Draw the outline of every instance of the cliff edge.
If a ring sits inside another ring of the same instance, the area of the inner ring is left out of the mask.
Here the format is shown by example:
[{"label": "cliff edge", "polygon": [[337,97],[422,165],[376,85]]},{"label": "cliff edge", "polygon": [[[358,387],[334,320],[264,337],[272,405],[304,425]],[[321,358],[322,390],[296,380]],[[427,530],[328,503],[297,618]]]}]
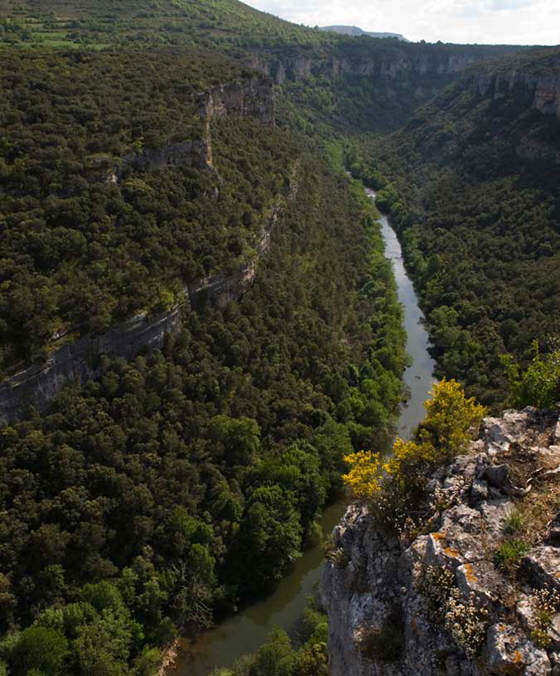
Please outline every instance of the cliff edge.
[{"label": "cliff edge", "polygon": [[420,527],[412,522],[406,533],[389,535],[377,528],[366,504],[351,504],[334,532],[320,588],[329,619],[328,651],[332,676],[516,675],[560,676],[560,412],[527,408],[521,411],[506,411],[501,418],[484,418],[479,439],[471,443],[467,452],[434,473],[425,487],[425,515]]}]

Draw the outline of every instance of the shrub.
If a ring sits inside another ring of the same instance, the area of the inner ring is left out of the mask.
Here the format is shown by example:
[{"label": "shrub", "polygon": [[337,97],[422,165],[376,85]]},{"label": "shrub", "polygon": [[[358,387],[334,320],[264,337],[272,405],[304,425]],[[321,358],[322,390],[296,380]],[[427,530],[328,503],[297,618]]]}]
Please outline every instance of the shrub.
[{"label": "shrub", "polygon": [[451,634],[456,644],[461,647],[467,657],[471,659],[477,655],[484,642],[486,634],[488,613],[485,608],[478,605],[473,593],[466,599],[462,597],[458,589],[454,588],[446,604],[444,625],[446,630]]},{"label": "shrub", "polygon": [[454,574],[448,568],[436,566],[425,566],[422,571],[418,586],[419,590],[426,599],[429,619],[432,623],[442,626],[445,620],[445,608],[455,582]]},{"label": "shrub", "polygon": [[433,386],[430,399],[425,403],[426,411],[426,416],[419,428],[418,437],[421,442],[433,448],[434,460],[444,460],[461,452],[471,437],[470,431],[473,426],[478,426],[485,412],[484,407],[476,404],[474,398],[466,398],[463,389],[457,381],[444,379]]},{"label": "shrub", "polygon": [[509,386],[509,392],[508,403],[515,407],[520,408],[530,405],[540,408],[552,407],[560,398],[560,349],[556,348],[547,354],[541,355],[539,345],[535,340],[533,344],[533,358],[524,372],[520,373],[520,368],[511,355],[502,355],[501,360],[506,370]]},{"label": "shrub", "polygon": [[512,535],[520,532],[522,528],[522,519],[521,515],[517,509],[512,509],[506,517],[504,523],[503,530],[506,535]]},{"label": "shrub", "polygon": [[430,400],[426,402],[426,416],[419,428],[416,441],[405,441],[397,437],[393,445],[391,457],[385,459],[377,452],[361,451],[345,456],[344,460],[349,466],[349,472],[342,477],[344,484],[349,487],[356,498],[370,500],[380,523],[401,529],[406,519],[414,517],[423,493],[425,478],[430,470],[462,451],[470,437],[470,431],[474,425],[478,425],[484,413],[484,408],[476,404],[473,398],[467,399],[460,385],[456,381],[444,379],[433,386]]},{"label": "shrub", "polygon": [[560,608],[560,595],[557,591],[544,588],[535,592],[530,598],[530,602],[533,612],[533,625],[530,632],[531,641],[540,648],[546,649],[551,642],[551,638],[548,631],[552,625],[554,616]]},{"label": "shrub", "polygon": [[427,603],[428,616],[431,622],[442,627],[451,634],[456,645],[460,647],[468,658],[472,659],[479,651],[485,639],[488,613],[485,609],[479,606],[474,595],[464,597],[456,586],[454,573],[446,567],[428,566],[424,570],[418,586],[419,590],[425,598]]},{"label": "shrub", "polygon": [[510,572],[514,571],[519,565],[521,558],[525,555],[529,548],[525,542],[517,539],[510,539],[502,543],[496,550],[494,554],[494,560],[496,565],[503,570]]}]

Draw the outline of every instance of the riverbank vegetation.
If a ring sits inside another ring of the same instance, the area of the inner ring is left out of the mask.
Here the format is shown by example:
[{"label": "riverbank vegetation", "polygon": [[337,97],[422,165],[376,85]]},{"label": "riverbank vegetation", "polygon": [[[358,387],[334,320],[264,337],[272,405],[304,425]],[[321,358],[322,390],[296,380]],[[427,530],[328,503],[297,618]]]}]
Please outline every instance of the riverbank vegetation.
[{"label": "riverbank vegetation", "polygon": [[278,628],[271,631],[267,639],[254,654],[245,655],[236,662],[231,669],[216,669],[211,676],[328,676],[327,636],[328,632],[327,617],[316,602],[311,600],[290,634]]},{"label": "riverbank vegetation", "polygon": [[507,404],[519,409],[528,406],[534,406],[538,408],[552,408],[560,399],[560,351],[557,340],[550,339],[548,343],[548,350],[542,354],[537,340],[533,344],[533,357],[525,370],[521,369],[519,365],[510,354],[502,356],[502,361],[508,377],[508,393]]}]

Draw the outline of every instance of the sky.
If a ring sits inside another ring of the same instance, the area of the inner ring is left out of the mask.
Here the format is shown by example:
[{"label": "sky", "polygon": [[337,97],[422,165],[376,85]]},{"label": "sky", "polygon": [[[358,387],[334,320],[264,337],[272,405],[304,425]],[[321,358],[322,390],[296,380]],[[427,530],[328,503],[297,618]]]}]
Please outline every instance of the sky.
[{"label": "sky", "polygon": [[367,31],[384,31],[400,33],[410,40],[433,42],[437,41],[463,43],[560,45],[560,0],[244,0],[247,4],[293,22],[310,26],[341,25],[355,25]]}]

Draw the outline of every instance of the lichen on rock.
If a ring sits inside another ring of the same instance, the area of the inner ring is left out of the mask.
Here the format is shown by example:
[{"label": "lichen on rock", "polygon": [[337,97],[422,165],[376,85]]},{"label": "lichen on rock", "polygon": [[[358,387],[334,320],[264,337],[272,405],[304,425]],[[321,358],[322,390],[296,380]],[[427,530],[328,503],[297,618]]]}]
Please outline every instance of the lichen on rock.
[{"label": "lichen on rock", "polygon": [[[338,565],[331,561],[324,566],[321,587],[323,600],[329,616],[329,657],[332,676],[435,676],[439,674],[541,676],[560,674],[560,543],[557,537],[560,501],[560,486],[553,468],[560,466],[560,449],[557,445],[559,419],[558,410],[544,411],[528,408],[521,411],[507,411],[499,418],[485,418],[479,439],[471,443],[467,452],[435,472],[425,487],[425,506],[432,512],[414,537],[383,532],[375,522],[366,502],[351,504],[333,534],[333,548],[340,552]],[[379,640],[390,625],[399,650],[384,650]]]}]

